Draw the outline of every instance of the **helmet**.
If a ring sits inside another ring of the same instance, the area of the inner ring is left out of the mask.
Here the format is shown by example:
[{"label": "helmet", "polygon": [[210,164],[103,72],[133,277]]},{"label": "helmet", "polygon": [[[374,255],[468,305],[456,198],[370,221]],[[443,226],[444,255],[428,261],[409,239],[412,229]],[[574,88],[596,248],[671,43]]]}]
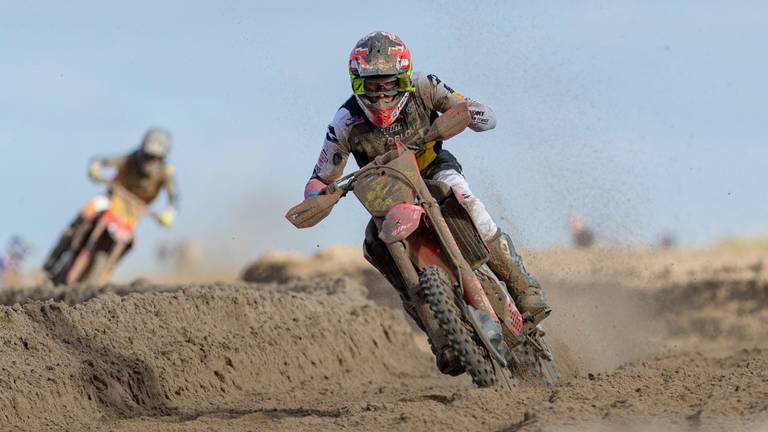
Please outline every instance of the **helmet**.
[{"label": "helmet", "polygon": [[349,70],[354,95],[368,118],[373,124],[380,128],[389,126],[395,121],[408,100],[411,92],[416,91],[411,82],[412,66],[411,55],[407,47],[399,37],[388,32],[376,31],[365,36],[357,42],[350,55]]},{"label": "helmet", "polygon": [[167,131],[157,128],[150,128],[145,134],[142,140],[140,151],[143,155],[162,159],[166,157],[170,151],[171,147],[171,136]]}]

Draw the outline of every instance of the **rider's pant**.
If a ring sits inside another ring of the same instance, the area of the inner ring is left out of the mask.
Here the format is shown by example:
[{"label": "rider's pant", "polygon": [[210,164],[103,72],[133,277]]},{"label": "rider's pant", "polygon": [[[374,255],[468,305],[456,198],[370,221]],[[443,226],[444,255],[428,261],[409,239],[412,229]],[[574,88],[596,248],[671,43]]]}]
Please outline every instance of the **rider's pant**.
[{"label": "rider's pant", "polygon": [[473,194],[464,176],[455,169],[446,169],[434,173],[431,177],[432,180],[440,181],[447,184],[464,197],[466,205],[471,217],[475,223],[482,238],[487,242],[493,240],[498,231],[498,227],[486,209],[484,204]]}]

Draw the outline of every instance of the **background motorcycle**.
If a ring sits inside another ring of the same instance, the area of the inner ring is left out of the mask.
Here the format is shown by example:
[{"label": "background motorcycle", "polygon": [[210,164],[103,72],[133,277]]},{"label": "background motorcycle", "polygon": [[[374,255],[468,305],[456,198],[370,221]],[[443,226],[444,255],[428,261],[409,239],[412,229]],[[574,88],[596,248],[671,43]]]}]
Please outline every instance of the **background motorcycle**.
[{"label": "background motorcycle", "polygon": [[[102,286],[108,282],[119,260],[132,248],[135,241],[135,230],[138,222],[147,211],[146,203],[118,184],[114,183],[107,183],[109,192],[106,210],[98,198],[90,201],[81,212],[78,221],[62,239],[50,258],[54,261],[46,273],[49,280],[56,284],[88,283]],[[159,221],[159,214],[150,211],[150,216]]]}]

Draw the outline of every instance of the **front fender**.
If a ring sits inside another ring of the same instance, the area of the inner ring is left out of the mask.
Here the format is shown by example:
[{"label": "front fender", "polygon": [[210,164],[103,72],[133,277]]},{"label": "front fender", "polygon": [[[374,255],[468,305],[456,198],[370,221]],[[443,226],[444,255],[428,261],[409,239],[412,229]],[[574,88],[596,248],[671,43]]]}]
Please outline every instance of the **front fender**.
[{"label": "front fender", "polygon": [[415,205],[402,203],[394,206],[389,210],[383,222],[378,235],[381,240],[388,244],[391,244],[403,240],[412,234],[419,226],[422,217],[425,213],[423,208]]},{"label": "front fender", "polygon": [[107,196],[103,195],[99,195],[89,200],[80,212],[81,217],[86,220],[90,220],[94,219],[97,215],[109,209],[111,205],[111,201]]}]

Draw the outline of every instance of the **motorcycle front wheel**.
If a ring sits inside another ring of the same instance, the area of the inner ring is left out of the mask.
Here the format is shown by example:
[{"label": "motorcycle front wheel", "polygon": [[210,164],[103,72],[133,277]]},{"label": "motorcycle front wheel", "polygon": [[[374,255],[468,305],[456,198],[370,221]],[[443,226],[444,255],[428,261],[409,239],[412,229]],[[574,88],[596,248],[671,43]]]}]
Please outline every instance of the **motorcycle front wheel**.
[{"label": "motorcycle front wheel", "polygon": [[480,387],[493,387],[496,383],[496,375],[492,364],[485,349],[478,343],[464,324],[461,311],[454,301],[455,295],[440,268],[436,266],[426,266],[419,276],[419,285],[425,299],[438,322],[440,328],[446,335],[452,349],[461,364],[470,375],[474,383]]}]

